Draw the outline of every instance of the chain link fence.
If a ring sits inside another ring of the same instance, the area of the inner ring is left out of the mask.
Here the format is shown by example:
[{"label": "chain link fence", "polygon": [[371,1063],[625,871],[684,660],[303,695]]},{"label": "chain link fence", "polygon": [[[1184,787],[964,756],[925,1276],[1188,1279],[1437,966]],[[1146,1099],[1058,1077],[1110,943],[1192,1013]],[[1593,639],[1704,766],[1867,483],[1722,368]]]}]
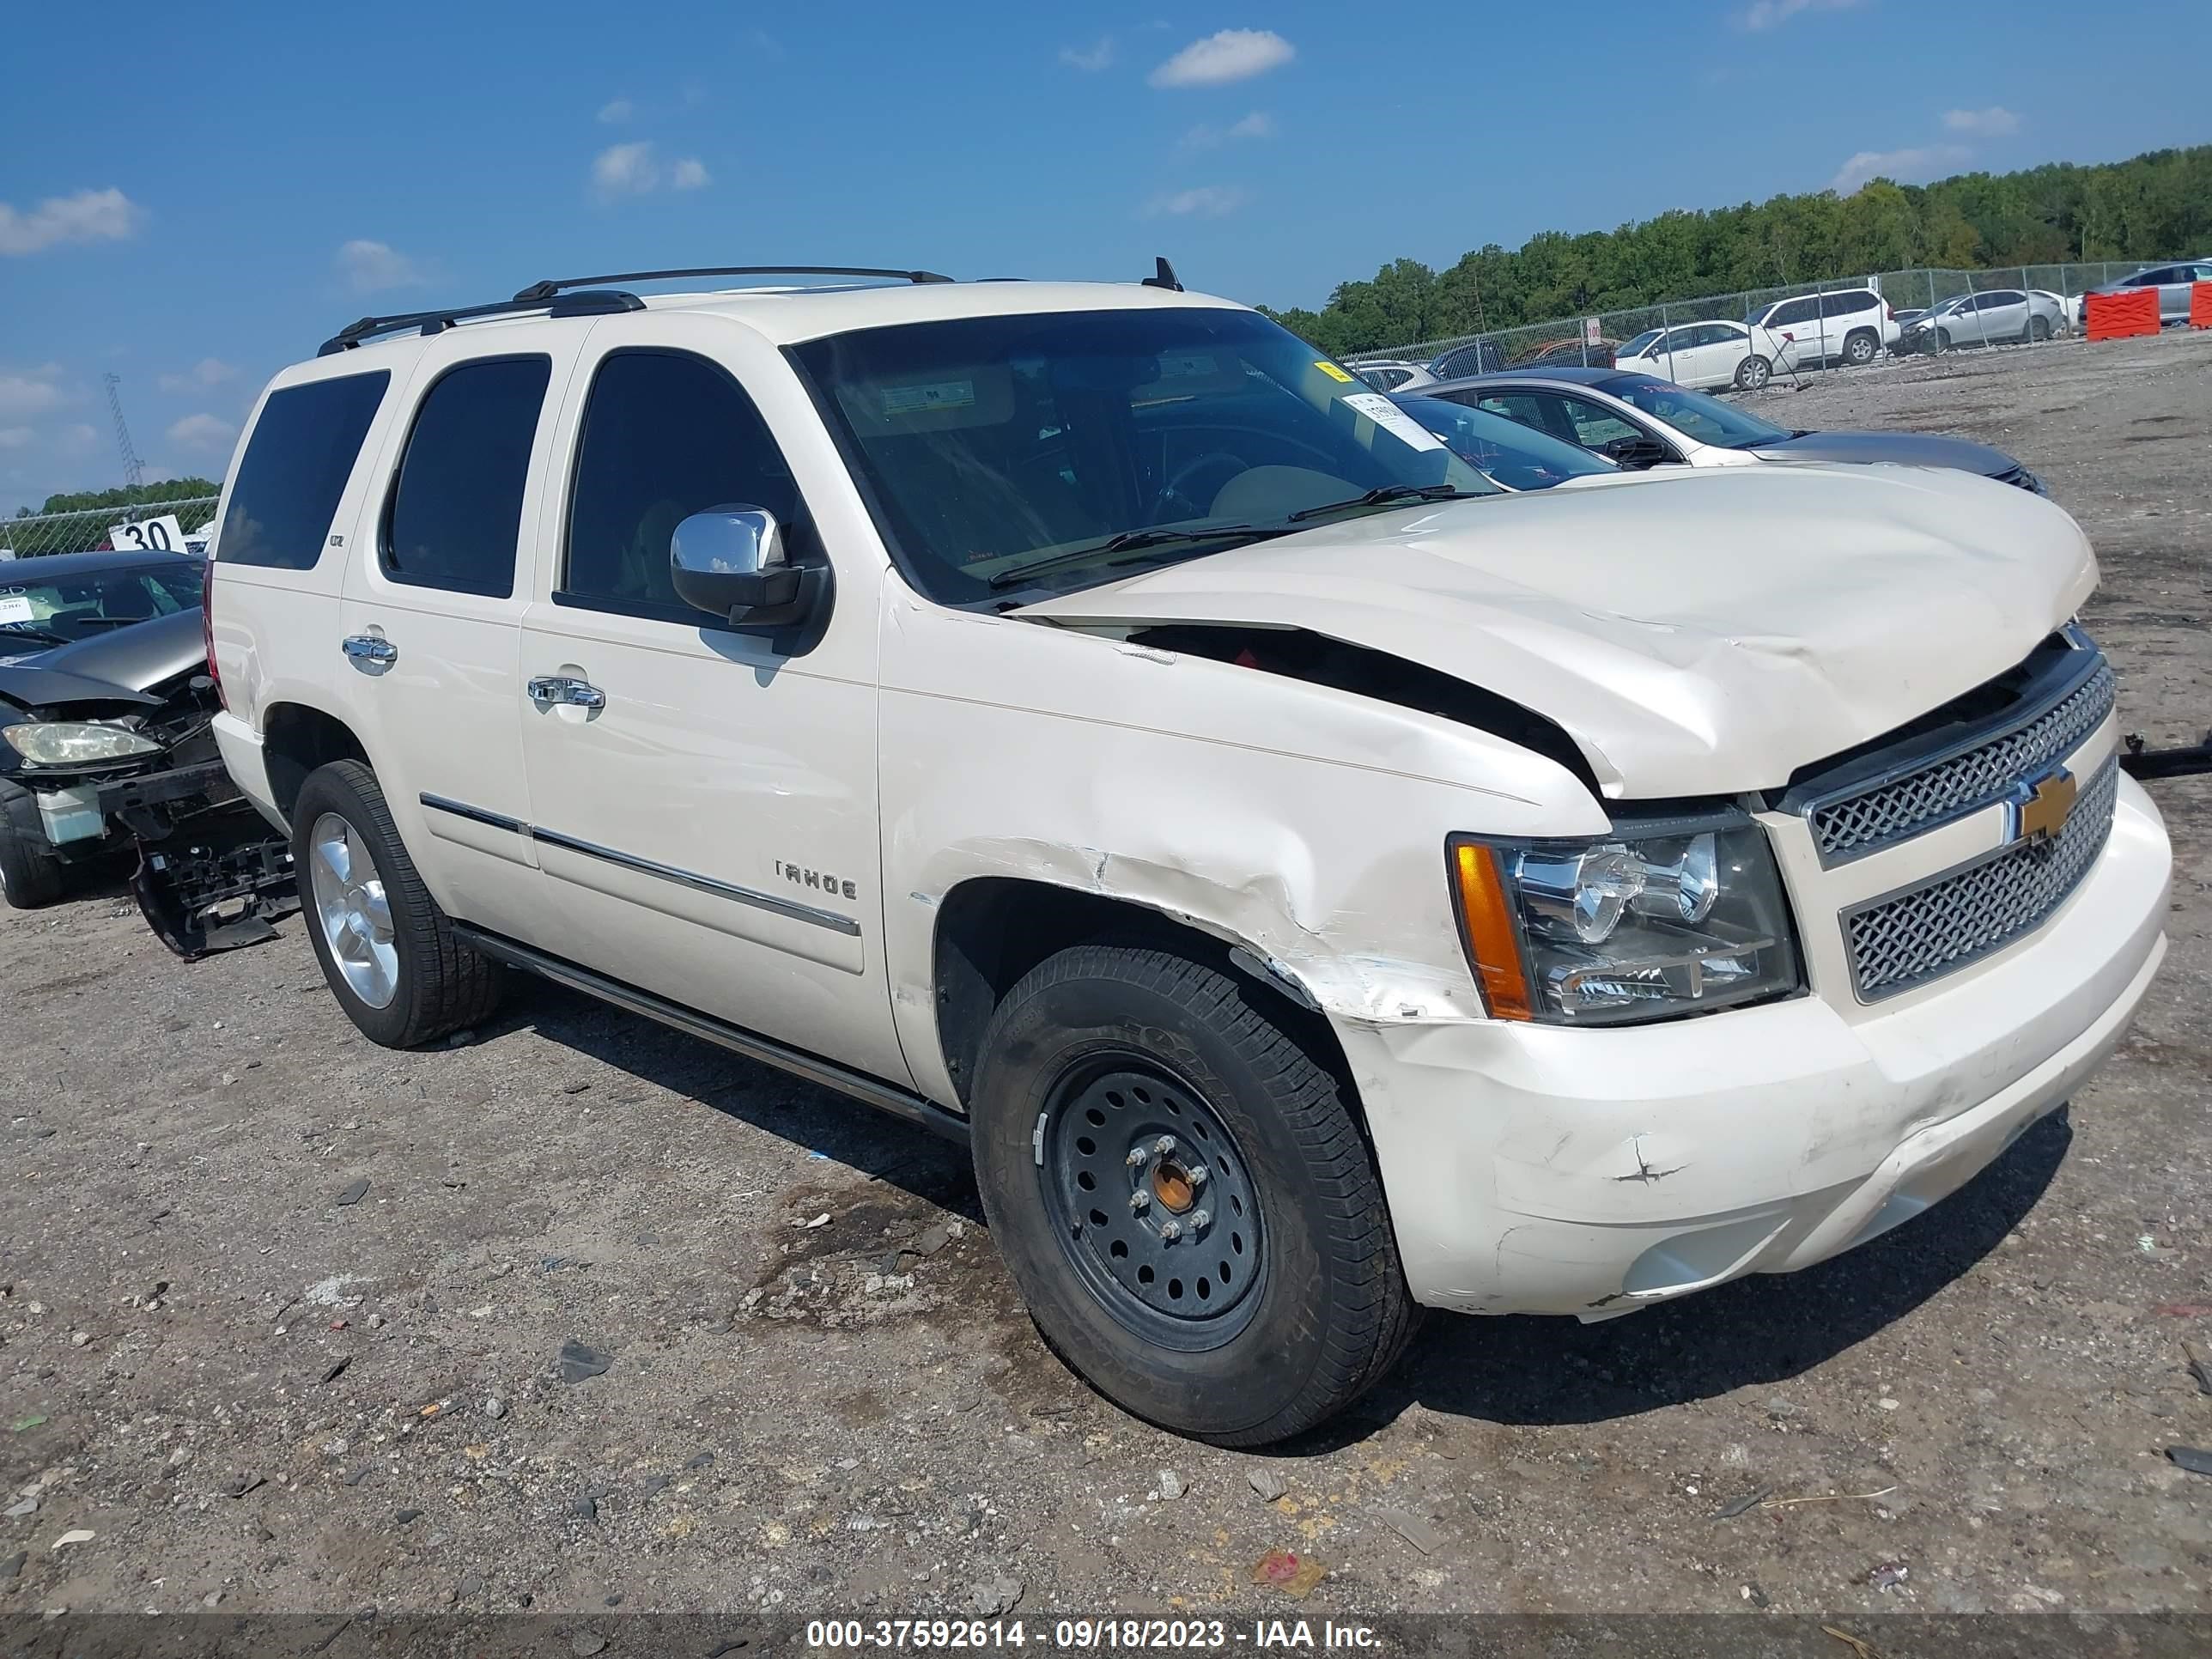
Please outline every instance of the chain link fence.
[{"label": "chain link fence", "polygon": [[203,552],[212,529],[220,496],[206,495],[178,500],[0,519],[0,561],[31,559],[42,556],[108,550]]},{"label": "chain link fence", "polygon": [[[1692,298],[1348,354],[1348,365],[1395,362],[1425,367],[1442,379],[1522,367],[1609,366],[1632,343],[1660,352],[1662,374],[1672,348],[1689,325],[1723,322],[1759,328],[1781,348],[1769,367],[1778,374],[1804,374],[1859,364],[1865,348],[1849,344],[1853,332],[1879,336],[1873,356],[2042,342],[2079,330],[2081,295],[2142,269],[2142,262],[2074,262],[1969,270],[1922,267]],[[1849,295],[1869,289],[1880,294],[1883,307],[1860,313],[1844,308]],[[1762,343],[1754,338],[1741,349],[1748,356]]]}]

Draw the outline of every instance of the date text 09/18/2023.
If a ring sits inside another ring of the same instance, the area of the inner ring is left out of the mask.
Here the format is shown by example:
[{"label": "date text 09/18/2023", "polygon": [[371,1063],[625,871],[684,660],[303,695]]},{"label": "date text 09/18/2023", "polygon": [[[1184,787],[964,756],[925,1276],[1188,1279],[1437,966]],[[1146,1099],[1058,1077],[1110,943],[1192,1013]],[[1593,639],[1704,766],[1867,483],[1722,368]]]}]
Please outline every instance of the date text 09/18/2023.
[{"label": "date text 09/18/2023", "polygon": [[1259,1650],[1373,1649],[1380,1645],[1380,1636],[1370,1626],[1323,1620],[1255,1620],[1247,1626],[1210,1619],[1061,1619],[1049,1621],[1000,1618],[988,1620],[899,1619],[814,1620],[806,1626],[805,1644],[809,1650],[1024,1648],[1031,1643],[1059,1651],[1247,1648]]}]

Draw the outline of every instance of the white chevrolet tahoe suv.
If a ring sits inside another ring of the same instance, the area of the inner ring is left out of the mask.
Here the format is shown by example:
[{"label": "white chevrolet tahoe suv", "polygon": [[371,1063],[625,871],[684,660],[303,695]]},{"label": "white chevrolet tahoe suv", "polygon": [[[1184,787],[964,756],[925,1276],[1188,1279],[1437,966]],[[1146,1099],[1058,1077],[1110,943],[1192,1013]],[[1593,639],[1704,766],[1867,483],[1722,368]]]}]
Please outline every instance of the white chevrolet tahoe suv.
[{"label": "white chevrolet tahoe suv", "polygon": [[361,321],[267,387],[231,468],[207,610],[229,771],[294,844],[313,948],[343,1009],[374,1042],[414,1045],[490,1015],[507,969],[540,973],[969,1141],[990,1228],[1044,1336],[1100,1390],[1146,1419],[1226,1445],[1279,1439],[1341,1408],[1392,1364],[1421,1308],[1608,1317],[1752,1273],[1796,1270],[1875,1237],[1954,1190],[2080,1084],[2116,1044],[2163,956],[2170,852],[2157,811],[2117,764],[2112,672],[2074,620],[2098,573],[2074,520],[2036,495],[1951,471],[1783,465],[1505,493],[1353,375],[1249,308],[1182,291],[1168,272],[1141,285],[951,283],[920,273],[836,272],[839,283],[637,295],[647,275],[537,285],[510,303]]}]

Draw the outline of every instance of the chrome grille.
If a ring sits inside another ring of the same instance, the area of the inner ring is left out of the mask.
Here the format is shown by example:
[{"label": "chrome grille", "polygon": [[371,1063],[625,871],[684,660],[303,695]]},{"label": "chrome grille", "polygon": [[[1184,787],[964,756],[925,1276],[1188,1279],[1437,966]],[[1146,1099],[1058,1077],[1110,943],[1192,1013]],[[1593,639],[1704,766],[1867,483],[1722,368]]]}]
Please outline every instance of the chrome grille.
[{"label": "chrome grille", "polygon": [[2014,845],[1987,858],[1845,914],[1842,919],[1858,997],[1869,1002],[1899,993],[1992,952],[2037,927],[2075,890],[2106,843],[2116,809],[2118,757],[2106,760],[2081,792],[2071,814],[2056,837]]},{"label": "chrome grille", "polygon": [[1854,854],[1911,836],[2000,800],[2021,779],[2033,776],[2075,750],[2108,717],[2114,704],[2114,678],[2109,665],[2101,662],[2081,687],[2022,726],[1967,750],[1840,799],[1818,803],[1808,814],[1814,836],[1824,860]]}]

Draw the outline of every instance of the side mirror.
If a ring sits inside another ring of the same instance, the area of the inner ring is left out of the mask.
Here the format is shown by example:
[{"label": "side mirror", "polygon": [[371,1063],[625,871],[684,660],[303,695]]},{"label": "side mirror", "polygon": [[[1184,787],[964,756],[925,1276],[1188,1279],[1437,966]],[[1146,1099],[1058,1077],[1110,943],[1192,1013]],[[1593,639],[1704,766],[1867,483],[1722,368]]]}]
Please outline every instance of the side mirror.
[{"label": "side mirror", "polygon": [[1644,470],[1669,462],[1674,459],[1667,446],[1656,438],[1640,436],[1614,439],[1603,446],[1600,452],[1626,470]]},{"label": "side mirror", "polygon": [[718,507],[683,519],[672,535],[670,553],[672,583],[678,598],[696,609],[726,617],[730,627],[750,631],[788,629],[808,620],[827,588],[827,567],[793,565],[787,561],[782,526],[773,514],[756,507],[740,504]]}]

